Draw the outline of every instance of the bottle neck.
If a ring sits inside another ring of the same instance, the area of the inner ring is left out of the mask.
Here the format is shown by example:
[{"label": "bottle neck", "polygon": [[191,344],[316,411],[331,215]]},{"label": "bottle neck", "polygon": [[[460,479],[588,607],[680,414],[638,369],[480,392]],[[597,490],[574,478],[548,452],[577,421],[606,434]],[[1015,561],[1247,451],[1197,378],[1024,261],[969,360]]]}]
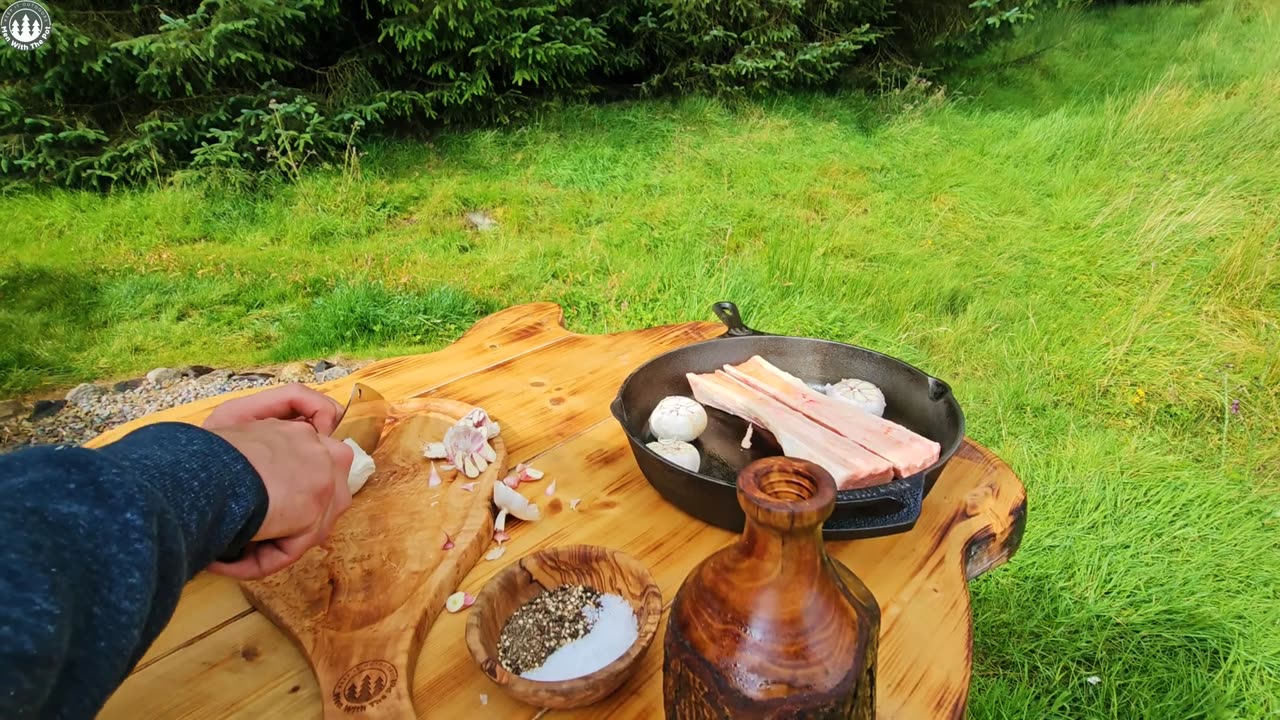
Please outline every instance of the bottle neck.
[{"label": "bottle neck", "polygon": [[786,531],[761,523],[748,516],[739,544],[740,550],[761,568],[772,568],[772,574],[777,577],[796,576],[811,576],[819,572],[826,559],[820,526],[794,529]]}]

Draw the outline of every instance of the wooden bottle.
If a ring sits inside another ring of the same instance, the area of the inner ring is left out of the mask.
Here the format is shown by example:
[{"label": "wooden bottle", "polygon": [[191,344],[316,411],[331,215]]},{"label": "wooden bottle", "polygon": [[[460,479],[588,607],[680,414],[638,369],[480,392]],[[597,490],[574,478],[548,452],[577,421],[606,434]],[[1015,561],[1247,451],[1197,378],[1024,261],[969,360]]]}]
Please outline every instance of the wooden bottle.
[{"label": "wooden bottle", "polygon": [[820,527],[833,510],[836,488],[830,473],[810,462],[783,456],[757,460],[739,472],[736,496],[747,517],[739,542],[708,557],[689,574],[674,599],[664,643],[664,706],[668,720],[874,719],[875,668],[880,619],[878,605],[866,586],[843,565],[826,554]]}]

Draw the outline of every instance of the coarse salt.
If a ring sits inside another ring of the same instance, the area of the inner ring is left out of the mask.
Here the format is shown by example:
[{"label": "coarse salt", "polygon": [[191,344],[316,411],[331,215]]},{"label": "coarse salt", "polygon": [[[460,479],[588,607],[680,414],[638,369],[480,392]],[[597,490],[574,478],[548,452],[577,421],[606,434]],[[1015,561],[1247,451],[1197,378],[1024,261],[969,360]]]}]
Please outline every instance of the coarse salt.
[{"label": "coarse salt", "polygon": [[600,607],[589,606],[584,609],[584,613],[593,624],[590,631],[586,635],[563,646],[552,653],[540,667],[524,672],[520,677],[537,681],[559,681],[581,677],[600,670],[624,654],[638,639],[638,622],[634,611],[627,600],[615,594],[602,594],[598,600]]}]

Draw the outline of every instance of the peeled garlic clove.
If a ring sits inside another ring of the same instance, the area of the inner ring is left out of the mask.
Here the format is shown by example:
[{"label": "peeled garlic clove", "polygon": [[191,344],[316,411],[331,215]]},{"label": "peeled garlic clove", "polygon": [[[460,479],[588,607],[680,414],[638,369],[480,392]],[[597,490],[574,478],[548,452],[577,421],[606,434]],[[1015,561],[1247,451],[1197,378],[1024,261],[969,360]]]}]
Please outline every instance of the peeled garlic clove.
[{"label": "peeled garlic clove", "polygon": [[353,449],[353,458],[348,477],[348,485],[350,494],[354,496],[364,486],[371,475],[375,472],[376,468],[374,461],[353,439],[347,438],[343,442]]},{"label": "peeled garlic clove", "polygon": [[509,511],[503,508],[498,514],[495,523],[495,531],[499,533],[504,533],[507,519],[509,515]]},{"label": "peeled garlic clove", "polygon": [[496,452],[490,444],[486,442],[480,449],[481,456],[488,462],[493,462],[497,460]]},{"label": "peeled garlic clove", "polygon": [[537,521],[541,516],[539,508],[527,500],[523,495],[501,483],[494,483],[493,499],[496,506],[517,518],[528,521]]},{"label": "peeled garlic clove", "polygon": [[824,392],[829,396],[840,399],[855,405],[874,416],[883,416],[886,406],[885,398],[882,392],[876,385],[864,380],[849,377],[827,387]]},{"label": "peeled garlic clove", "polygon": [[474,604],[475,598],[467,593],[458,591],[448,597],[445,606],[447,611],[451,613],[456,613]]},{"label": "peeled garlic clove", "polygon": [[465,475],[472,478],[477,477],[480,473],[480,471],[476,465],[472,457],[468,456],[462,463],[462,468]]},{"label": "peeled garlic clove", "polygon": [[668,439],[689,442],[693,441],[706,429],[708,420],[706,412],[702,405],[691,398],[684,396],[668,396],[661,400],[650,415],[649,428],[654,437],[660,440]]},{"label": "peeled garlic clove", "polygon": [[687,442],[666,439],[647,443],[648,448],[669,461],[692,472],[697,472],[700,466],[700,456],[696,448]]}]

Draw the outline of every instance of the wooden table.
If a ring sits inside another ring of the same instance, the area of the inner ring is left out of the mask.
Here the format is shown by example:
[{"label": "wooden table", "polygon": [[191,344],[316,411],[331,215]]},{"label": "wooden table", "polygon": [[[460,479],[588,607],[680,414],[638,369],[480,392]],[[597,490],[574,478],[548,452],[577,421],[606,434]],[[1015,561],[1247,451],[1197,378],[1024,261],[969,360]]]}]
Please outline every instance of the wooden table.
[{"label": "wooden table", "polygon": [[[454,344],[438,352],[379,361],[346,378],[316,386],[338,399],[345,399],[354,381],[366,382],[390,400],[414,396],[444,396],[483,407],[501,423],[511,462],[530,461],[543,471],[559,485],[555,498],[538,497],[546,515],[540,522],[515,526],[505,557],[496,562],[480,561],[459,588],[475,593],[505,564],[542,546],[582,542],[607,545],[632,554],[650,567],[668,604],[688,572],[699,560],[735,539],[731,533],[705,525],[665,503],[640,474],[608,406],[625,376],[642,362],[665,351],[722,333],[719,323],[696,322],[603,336],[576,335],[564,329],[561,308],[550,303],[513,307],[482,320]],[[1025,490],[1007,466],[986,449],[967,441],[927,498],[918,525],[906,535],[829,544],[828,548],[869,585],[883,609],[878,690],[879,717],[906,720],[963,717],[971,671],[972,633],[967,581],[1004,562],[1016,551],[1025,521]],[[321,694],[303,657],[278,629],[248,605],[233,581],[203,573],[188,585],[173,619],[102,712],[102,719],[175,718],[321,718]],[[465,718],[601,717],[646,720],[662,717],[661,633],[631,680],[605,702],[576,712],[550,712],[513,701],[481,674],[464,646],[465,613],[440,615],[425,641],[414,680],[415,703],[425,717],[451,720]],[[143,424],[163,420],[198,422],[227,395],[158,413],[100,436],[91,445],[106,443]]]}]

